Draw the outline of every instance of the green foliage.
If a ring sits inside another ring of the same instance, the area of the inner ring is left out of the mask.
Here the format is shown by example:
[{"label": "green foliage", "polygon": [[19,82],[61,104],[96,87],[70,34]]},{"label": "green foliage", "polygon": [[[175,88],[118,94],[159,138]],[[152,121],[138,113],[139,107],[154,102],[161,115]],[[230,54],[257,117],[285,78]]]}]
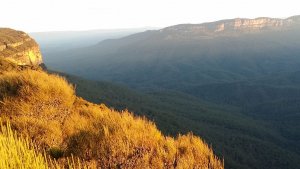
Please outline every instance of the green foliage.
[{"label": "green foliage", "polygon": [[[81,96],[95,103],[104,103],[119,110],[126,108],[140,115],[144,115],[155,122],[159,128],[166,134],[177,135],[178,132],[185,133],[190,131],[204,138],[213,148],[219,156],[225,158],[225,165],[229,168],[268,168],[271,164],[273,168],[297,168],[300,157],[291,149],[285,143],[287,142],[286,138],[281,135],[281,133],[268,122],[261,120],[252,118],[242,113],[240,108],[232,106],[223,106],[204,101],[196,97],[182,93],[173,91],[166,91],[142,93],[127,88],[123,85],[117,85],[113,83],[105,82],[99,82],[87,80],[74,76],[66,75],[67,79],[76,85],[76,92]],[[284,154],[279,157],[278,154]]]},{"label": "green foliage", "polygon": [[49,155],[54,158],[57,159],[62,158],[64,154],[64,151],[57,147],[53,147],[49,149]]},{"label": "green foliage", "polygon": [[[112,107],[119,109],[127,108],[137,114],[144,115],[156,122],[157,126],[165,133],[175,135],[178,131],[184,133],[191,130],[196,134],[201,136],[213,146],[219,156],[225,156],[225,165],[231,168],[300,168],[300,149],[299,145],[300,133],[299,117],[300,83],[299,76],[300,58],[299,19],[295,19],[295,27],[271,31],[267,30],[255,31],[250,33],[232,32],[234,36],[226,31],[220,37],[218,33],[203,36],[193,34],[193,25],[175,26],[173,31],[164,30],[160,31],[148,31],[119,39],[103,41],[94,46],[66,51],[54,54],[56,59],[52,59],[49,66],[57,70],[94,80],[104,80],[114,83],[121,83],[121,87],[108,83],[86,81],[70,78],[77,86],[76,90],[80,96],[96,103],[103,102]],[[129,90],[123,86],[127,86],[138,91]],[[44,57],[55,58],[51,54]]]}]

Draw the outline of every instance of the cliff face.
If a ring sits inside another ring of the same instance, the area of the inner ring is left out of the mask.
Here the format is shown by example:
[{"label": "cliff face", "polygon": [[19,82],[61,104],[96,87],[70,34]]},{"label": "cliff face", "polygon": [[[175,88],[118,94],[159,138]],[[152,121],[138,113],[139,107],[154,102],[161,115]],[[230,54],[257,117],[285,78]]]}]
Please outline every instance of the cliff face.
[{"label": "cliff face", "polygon": [[39,65],[43,63],[42,56],[40,51],[39,46],[35,41],[35,40],[25,33],[21,31],[17,31],[12,29],[6,28],[0,28],[0,57],[3,57],[12,61],[18,65]]},{"label": "cliff face", "polygon": [[197,38],[205,36],[207,37],[228,35],[236,34],[241,33],[250,33],[263,31],[268,30],[281,30],[293,28],[300,25],[300,16],[294,16],[286,19],[268,18],[264,17],[252,19],[239,18],[219,21],[200,24],[185,24],[177,25],[165,28],[159,31],[162,33],[168,33],[168,38],[166,39],[182,37]]}]

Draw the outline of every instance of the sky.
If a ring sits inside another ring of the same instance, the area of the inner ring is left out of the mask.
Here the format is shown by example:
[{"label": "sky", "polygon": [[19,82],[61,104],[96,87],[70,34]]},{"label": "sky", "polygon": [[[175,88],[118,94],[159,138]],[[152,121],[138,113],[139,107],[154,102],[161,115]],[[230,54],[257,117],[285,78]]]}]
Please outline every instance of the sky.
[{"label": "sky", "polygon": [[284,18],[295,15],[300,15],[300,0],[206,0],[116,0],[0,0],[1,7],[0,14],[0,27],[8,27],[29,32],[85,30],[102,29],[140,28],[145,27],[163,27],[185,23],[200,23],[240,17],[241,18],[269,17]]}]

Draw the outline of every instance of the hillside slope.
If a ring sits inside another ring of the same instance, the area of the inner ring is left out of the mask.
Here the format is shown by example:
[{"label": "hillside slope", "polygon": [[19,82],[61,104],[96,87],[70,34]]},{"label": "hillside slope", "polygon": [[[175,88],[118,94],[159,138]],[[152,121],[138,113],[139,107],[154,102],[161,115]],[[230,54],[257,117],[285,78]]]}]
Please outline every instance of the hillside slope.
[{"label": "hillside slope", "polygon": [[76,96],[73,86],[60,76],[56,75],[51,75],[41,70],[34,70],[29,67],[21,68],[9,59],[0,57],[1,62],[9,69],[2,69],[0,73],[0,119],[5,123],[10,122],[12,126],[19,134],[27,137],[32,140],[41,151],[45,150],[53,157],[61,159],[74,155],[87,162],[92,166],[99,168],[224,168],[222,162],[213,153],[212,149],[198,137],[191,134],[183,135],[179,135],[175,138],[164,136],[156,127],[154,123],[149,121],[144,118],[138,117],[127,111],[115,111],[108,108],[102,104],[99,105],[88,102],[81,98]]},{"label": "hillside slope", "polygon": [[135,117],[127,111],[117,112],[109,109],[103,105],[95,105],[75,96],[73,87],[60,77],[53,75],[49,75],[43,72],[31,70],[24,70],[22,71],[14,71],[4,72],[0,77],[0,103],[1,119],[5,121],[9,120],[17,131],[33,139],[39,147],[49,150],[54,148],[58,148],[63,152],[63,156],[68,156],[72,154],[79,157],[84,160],[93,161],[100,167],[108,168],[112,167],[139,168],[143,167],[158,168],[164,168],[181,167],[185,168],[192,166],[195,168],[222,168],[222,164],[213,154],[211,149],[200,139],[192,135],[179,135],[177,139],[163,136],[156,128],[153,123],[141,118]]},{"label": "hillside slope", "polygon": [[[202,100],[196,97],[182,93],[173,91],[167,91],[144,93],[130,89],[123,85],[107,82],[93,81],[70,75],[62,74],[71,82],[76,85],[76,93],[80,96],[95,103],[103,103],[118,110],[127,109],[140,115],[144,115],[155,122],[158,128],[166,134],[177,135],[178,132],[183,133],[191,131],[205,139],[207,143],[212,145],[217,155],[224,158],[226,168],[276,168],[280,169],[285,168],[295,168],[299,167],[300,156],[297,154],[296,141],[286,139],[276,127],[274,127],[270,121],[255,119],[241,113],[239,107],[229,106],[223,106]],[[285,131],[289,130],[291,132],[290,128],[285,128]],[[298,130],[293,130],[294,134]]]},{"label": "hillside slope", "polygon": [[[300,64],[300,60],[298,56],[300,43],[300,25],[299,16],[295,16],[287,19],[274,19],[270,18],[264,19],[259,18],[251,20],[243,19],[237,19],[220,21],[209,23],[190,25],[177,25],[158,30],[139,33],[119,39],[102,41],[97,45],[54,54],[61,57],[56,61],[54,60],[48,63],[53,69],[95,80],[108,80],[125,84],[135,88],[144,89],[154,89],[158,88],[177,89],[198,85],[245,80],[249,78],[253,78],[262,77],[268,75],[298,70]],[[230,25],[224,27],[223,31],[216,32],[215,29],[219,24]],[[238,25],[242,25],[241,28],[231,25]]]},{"label": "hillside slope", "polygon": [[[125,97],[126,105],[119,99],[117,94],[113,97],[107,96],[106,101],[110,106],[117,105],[127,107],[156,121],[159,127],[168,133],[172,133],[174,128],[180,131],[192,130],[214,146],[219,154],[225,155],[225,164],[231,168],[299,168],[300,149],[299,145],[300,137],[299,123],[300,119],[298,103],[300,99],[298,74],[300,70],[300,15],[284,19],[268,18],[245,19],[239,18],[200,24],[187,24],[177,25],[158,30],[142,32],[123,38],[103,41],[96,45],[55,54],[61,58],[48,64],[56,70],[93,80],[102,80],[121,84],[135,90],[132,95],[142,92],[142,96],[147,95],[148,100],[141,102],[139,98]],[[92,93],[102,93],[79,85],[77,90],[82,89],[82,96],[91,100],[98,102],[103,100],[103,96],[97,97]],[[221,133],[219,137],[205,130]],[[168,115],[172,120],[158,122],[160,119],[167,119]],[[97,87],[95,83],[87,84],[83,85]],[[250,131],[257,126],[254,134]],[[163,126],[177,126],[168,128]],[[129,91],[123,91],[127,95]],[[271,133],[271,137],[265,133]],[[226,140],[234,140],[226,143]],[[88,91],[89,95],[83,91]],[[213,116],[212,120],[207,120]],[[264,128],[267,132],[262,132]]]}]

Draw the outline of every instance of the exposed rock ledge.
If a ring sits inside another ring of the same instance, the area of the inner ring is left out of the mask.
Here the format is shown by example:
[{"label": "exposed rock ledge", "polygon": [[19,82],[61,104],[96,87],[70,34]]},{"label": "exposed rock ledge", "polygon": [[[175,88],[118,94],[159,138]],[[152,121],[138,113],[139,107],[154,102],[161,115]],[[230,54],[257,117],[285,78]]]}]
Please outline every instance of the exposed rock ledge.
[{"label": "exposed rock ledge", "polygon": [[43,63],[42,56],[40,51],[39,46],[35,41],[35,40],[30,37],[25,33],[21,31],[17,31],[12,29],[6,28],[0,28],[0,57],[3,57],[12,61],[19,65],[39,65]]},{"label": "exposed rock ledge", "polygon": [[172,34],[176,33],[176,37],[183,37],[189,35],[195,37],[199,35],[212,36],[233,34],[234,33],[247,33],[263,31],[268,30],[283,30],[293,28],[299,28],[300,22],[300,16],[294,16],[284,19],[272,18],[268,18],[264,17],[252,19],[240,18],[226,20],[222,20],[214,22],[205,23],[199,24],[184,24],[172,26],[165,28],[160,30],[161,33],[167,33]]}]

